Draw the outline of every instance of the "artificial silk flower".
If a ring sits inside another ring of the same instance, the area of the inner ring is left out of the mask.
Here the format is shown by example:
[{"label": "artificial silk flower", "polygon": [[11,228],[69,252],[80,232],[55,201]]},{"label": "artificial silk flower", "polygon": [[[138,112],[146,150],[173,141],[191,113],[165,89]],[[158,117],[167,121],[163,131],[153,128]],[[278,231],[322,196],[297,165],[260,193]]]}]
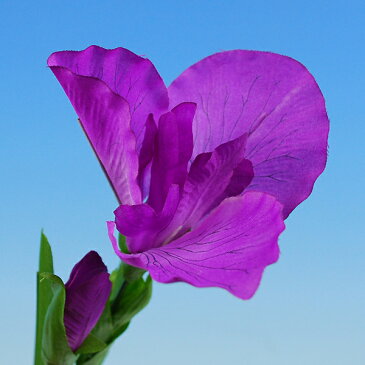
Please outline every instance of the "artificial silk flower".
[{"label": "artificial silk flower", "polygon": [[[51,54],[48,64],[61,84],[79,116],[80,122],[121,205],[115,212],[116,220],[108,223],[109,234],[117,254],[127,263],[148,270],[154,279],[161,282],[184,281],[199,287],[216,286],[224,288],[242,299],[250,298],[258,287],[264,268],[278,259],[277,239],[284,228],[283,221],[297,205],[309,196],[315,181],[325,167],[327,152],[328,120],[322,95],[314,79],[302,65],[291,58],[271,53],[239,50],[219,53],[208,57],[189,68],[167,88],[151,62],[123,48],[108,50],[94,46],[80,52],[67,51]],[[114,225],[127,239],[128,254],[121,252],[113,235]]]},{"label": "artificial silk flower", "polygon": [[64,315],[64,323],[67,339],[70,347],[74,352],[79,348],[96,324],[100,317],[103,311],[110,294],[112,285],[109,279],[109,275],[107,269],[99,255],[94,251],[90,251],[82,260],[75,265],[71,273],[68,281],[65,285],[66,295]]}]

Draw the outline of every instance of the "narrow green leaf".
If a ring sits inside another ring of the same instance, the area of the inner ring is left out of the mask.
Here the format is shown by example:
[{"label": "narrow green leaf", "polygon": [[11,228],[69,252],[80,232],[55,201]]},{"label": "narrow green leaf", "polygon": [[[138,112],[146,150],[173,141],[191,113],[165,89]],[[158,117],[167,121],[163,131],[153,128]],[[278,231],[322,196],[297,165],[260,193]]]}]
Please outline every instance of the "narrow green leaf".
[{"label": "narrow green leaf", "polygon": [[44,364],[51,365],[72,365],[76,361],[76,357],[71,350],[68,344],[64,324],[65,287],[62,281],[58,276],[48,273],[41,273],[41,282],[46,281],[49,283],[53,293],[53,297],[46,314],[43,332],[42,353]]},{"label": "narrow green leaf", "polygon": [[52,289],[48,281],[41,281],[41,273],[44,272],[53,273],[53,265],[52,250],[47,238],[42,231],[41,236],[40,244],[39,263],[39,269],[37,273],[37,292],[36,325],[35,357],[35,365],[44,365],[41,354],[42,346],[43,329],[45,316],[49,305],[53,297]]},{"label": "narrow green leaf", "polygon": [[90,333],[79,348],[77,349],[76,353],[79,354],[90,354],[102,351],[103,350],[107,347],[107,344],[97,337],[91,333]]},{"label": "narrow green leaf", "polygon": [[54,273],[53,264],[53,260],[51,247],[47,238],[42,231],[41,234],[40,250],[39,261],[39,272],[43,272]]}]

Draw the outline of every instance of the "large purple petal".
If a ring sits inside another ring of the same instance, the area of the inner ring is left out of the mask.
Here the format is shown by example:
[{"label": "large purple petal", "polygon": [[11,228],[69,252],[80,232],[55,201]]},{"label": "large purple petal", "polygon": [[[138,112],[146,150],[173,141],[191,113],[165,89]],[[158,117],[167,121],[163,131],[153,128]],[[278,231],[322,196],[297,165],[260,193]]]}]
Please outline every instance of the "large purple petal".
[{"label": "large purple petal", "polygon": [[175,105],[184,101],[196,102],[198,106],[193,126],[194,142],[194,156],[204,152],[213,151],[218,145],[238,137],[244,133],[249,133],[244,157],[252,162],[255,176],[248,189],[267,192],[277,197],[284,205],[284,213],[285,217],[302,201],[308,197],[316,179],[324,169],[327,155],[327,140],[329,124],[326,113],[324,99],[312,75],[298,62],[288,57],[266,52],[236,50],[216,54],[206,58],[189,68],[173,82],[169,89],[170,104]]},{"label": "large purple petal", "polygon": [[53,53],[48,60],[48,66],[62,66],[79,75],[90,76],[102,80],[108,85],[110,89],[124,98],[128,103],[130,107],[131,119],[131,127],[136,136],[137,142],[137,151],[139,151],[142,143],[144,126],[147,116],[152,112],[157,119],[164,112],[168,109],[168,100],[167,91],[163,81],[154,66],[149,60],[139,56],[123,48],[118,48],[109,50],[96,46],[91,46],[82,51],[66,51]]},{"label": "large purple petal", "polygon": [[115,237],[113,236],[114,222],[108,222],[109,235],[111,239],[115,250],[122,260],[132,265],[148,270],[153,278],[157,281],[165,283],[184,281],[198,287],[210,287],[214,286],[224,288],[241,299],[249,299],[257,289],[263,272],[266,266],[275,262],[279,257],[278,237],[285,227],[282,218],[282,205],[274,198],[266,193],[250,192],[240,196],[226,199],[191,232],[165,246],[147,251],[141,254],[129,255],[124,254],[119,251]]},{"label": "large purple petal", "polygon": [[172,184],[178,184],[181,190],[187,177],[188,163],[192,153],[193,147],[192,124],[196,108],[196,104],[192,103],[181,103],[169,112],[161,116],[158,126],[158,130],[151,172],[151,178],[150,193],[148,203],[157,211],[161,210],[167,195],[169,189]]},{"label": "large purple petal", "polygon": [[135,137],[129,126],[130,119],[129,106],[123,98],[111,91],[105,83],[94,78],[77,75],[63,67],[50,67],[64,89],[80,119],[83,128],[108,178],[119,201],[125,204],[137,204],[141,202],[141,193],[137,183],[138,165],[138,157],[135,148]]},{"label": "large purple petal", "polygon": [[96,324],[102,313],[111,291],[111,284],[107,270],[99,255],[94,251],[90,251],[80,262],[76,264],[71,273],[69,280],[65,285],[66,291],[66,296],[64,316],[64,323],[69,344],[73,351],[77,350]]}]

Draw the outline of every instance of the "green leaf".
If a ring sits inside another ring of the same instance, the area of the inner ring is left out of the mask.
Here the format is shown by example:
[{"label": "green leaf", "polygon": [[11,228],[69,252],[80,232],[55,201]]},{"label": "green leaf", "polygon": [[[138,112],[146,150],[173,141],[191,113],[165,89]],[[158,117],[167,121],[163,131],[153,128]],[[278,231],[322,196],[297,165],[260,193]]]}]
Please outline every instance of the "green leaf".
[{"label": "green leaf", "polygon": [[39,269],[37,273],[37,298],[36,321],[36,330],[35,353],[35,365],[44,365],[42,358],[42,342],[44,322],[45,317],[48,307],[52,300],[53,296],[52,290],[50,285],[48,281],[41,281],[41,273],[44,272],[53,273],[53,265],[52,250],[47,238],[42,231],[41,236],[40,246],[39,261]]},{"label": "green leaf", "polygon": [[112,312],[114,328],[115,330],[113,335],[113,339],[119,336],[121,332],[120,332],[123,326],[127,325],[130,320],[147,305],[151,297],[152,293],[152,281],[149,275],[146,280],[140,278],[131,283],[125,283],[124,288],[122,288],[122,295],[118,295],[117,300],[114,301],[111,308]]},{"label": "green leaf", "polygon": [[44,364],[51,365],[73,365],[77,358],[71,350],[68,344],[64,323],[65,290],[64,284],[58,276],[48,273],[41,273],[41,282],[46,281],[50,286],[53,293],[53,297],[46,314],[43,331],[42,354]]},{"label": "green leaf", "polygon": [[39,261],[39,272],[43,272],[54,273],[53,268],[53,260],[51,247],[47,238],[42,231],[41,234],[40,250]]},{"label": "green leaf", "polygon": [[97,337],[91,333],[90,333],[79,348],[77,349],[76,353],[79,354],[90,354],[102,351],[103,350],[107,347],[107,344]]}]

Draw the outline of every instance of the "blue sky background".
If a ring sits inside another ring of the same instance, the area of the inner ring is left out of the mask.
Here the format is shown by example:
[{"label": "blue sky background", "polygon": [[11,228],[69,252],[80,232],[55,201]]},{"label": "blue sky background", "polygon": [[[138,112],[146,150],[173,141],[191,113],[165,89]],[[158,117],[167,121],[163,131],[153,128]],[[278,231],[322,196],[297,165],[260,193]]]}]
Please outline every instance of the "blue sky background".
[{"label": "blue sky background", "polygon": [[209,0],[159,1],[94,1],[16,1],[0,0],[0,136],[1,191],[0,218],[0,325],[1,363],[9,365],[31,364],[33,357],[35,298],[35,279],[40,231],[43,227],[53,246],[56,272],[66,280],[73,265],[90,249],[98,250],[111,270],[118,264],[106,235],[105,221],[113,217],[116,201],[76,121],[76,115],[53,75],[46,67],[46,60],[50,52],[67,49],[80,50],[94,43],[111,49],[120,45],[151,59],[168,84],[189,65],[214,52],[232,49],[250,49],[271,51],[291,56],[306,65],[316,78],[326,98],[331,125],[328,168],[317,182],[313,194],[287,220],[287,229],[280,239],[282,253],[279,262],[267,269],[260,289],[252,300],[244,302],[219,289],[197,289],[184,284],[165,285],[155,284],[152,302],[133,322],[126,334],[114,345],[106,364],[213,365],[219,364],[278,365],[365,365],[365,239],[364,208],[365,158],[364,25],[365,3],[361,1],[259,1]]}]

